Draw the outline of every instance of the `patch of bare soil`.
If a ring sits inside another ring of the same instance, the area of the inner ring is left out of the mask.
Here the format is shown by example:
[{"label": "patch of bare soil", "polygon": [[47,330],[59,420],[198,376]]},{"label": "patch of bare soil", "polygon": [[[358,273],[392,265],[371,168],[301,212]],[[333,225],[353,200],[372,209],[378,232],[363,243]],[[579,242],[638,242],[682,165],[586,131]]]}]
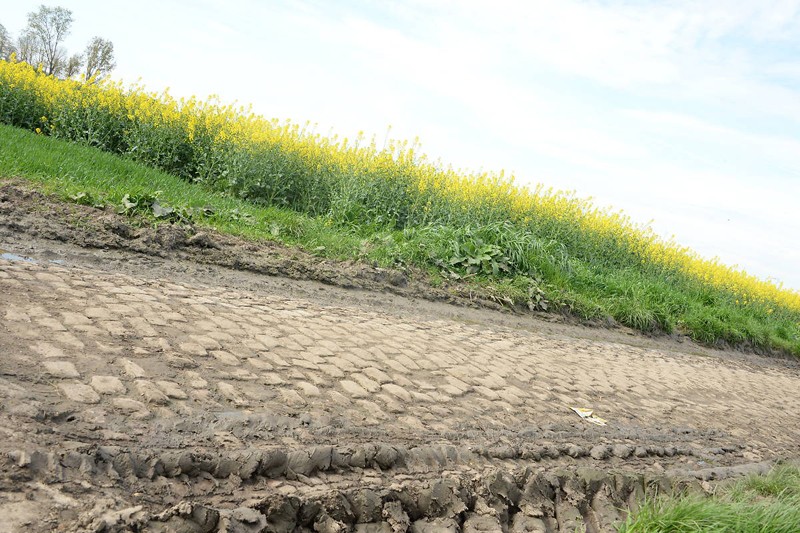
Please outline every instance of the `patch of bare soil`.
[{"label": "patch of bare soil", "polygon": [[[269,243],[252,243],[186,226],[137,227],[115,214],[52,200],[14,181],[0,185],[0,457],[0,533],[23,531],[317,532],[538,531],[611,531],[643,494],[675,489],[712,490],[716,481],[766,469],[776,461],[800,456],[800,426],[786,414],[800,412],[798,363],[701,348],[682,338],[646,338],[624,329],[591,328],[487,309],[487,303],[432,289],[405,274],[363,265],[328,261]],[[569,407],[590,407],[608,423],[593,426]]]}]

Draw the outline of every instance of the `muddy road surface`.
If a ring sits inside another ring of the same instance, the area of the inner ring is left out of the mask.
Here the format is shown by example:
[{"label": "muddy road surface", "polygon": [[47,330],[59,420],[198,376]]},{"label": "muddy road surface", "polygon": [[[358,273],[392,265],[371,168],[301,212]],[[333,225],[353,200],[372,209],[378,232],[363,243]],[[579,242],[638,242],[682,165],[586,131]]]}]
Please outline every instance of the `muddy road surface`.
[{"label": "muddy road surface", "polygon": [[[795,361],[704,349],[684,339],[647,339],[622,329],[589,328],[473,307],[459,296],[428,294],[403,273],[329,262],[295,252],[185,229],[132,228],[115,215],[57,202],[7,182],[0,190],[0,532],[54,531],[259,532],[610,531],[646,491],[680,488],[710,489],[714,481],[768,468],[775,461],[800,457],[800,369]],[[606,425],[581,418],[571,407],[590,408]]]}]

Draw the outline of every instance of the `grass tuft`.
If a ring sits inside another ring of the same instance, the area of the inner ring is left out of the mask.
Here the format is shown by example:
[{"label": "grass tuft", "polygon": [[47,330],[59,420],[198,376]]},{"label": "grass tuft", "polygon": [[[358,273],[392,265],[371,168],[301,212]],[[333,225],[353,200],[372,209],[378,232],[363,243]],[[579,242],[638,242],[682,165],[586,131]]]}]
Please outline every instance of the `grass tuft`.
[{"label": "grass tuft", "polygon": [[777,467],[765,476],[752,476],[711,497],[689,496],[648,500],[619,529],[620,533],[768,533],[793,533],[800,530],[800,470],[796,466],[784,465]]}]

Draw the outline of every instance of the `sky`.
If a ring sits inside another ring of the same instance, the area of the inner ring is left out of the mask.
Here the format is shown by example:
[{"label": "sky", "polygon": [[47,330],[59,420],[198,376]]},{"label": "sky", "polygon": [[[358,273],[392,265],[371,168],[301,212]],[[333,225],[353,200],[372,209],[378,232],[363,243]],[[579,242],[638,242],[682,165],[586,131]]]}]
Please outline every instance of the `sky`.
[{"label": "sky", "polygon": [[[174,96],[217,94],[223,101],[250,104],[261,115],[314,124],[317,132],[352,136],[362,130],[369,136],[419,140],[427,156],[460,169],[512,172],[518,185],[543,184],[591,198],[597,206],[610,206],[705,256],[800,291],[800,0],[668,0],[662,1],[486,0],[153,0],[121,1],[62,0],[53,4],[71,9],[75,22],[65,44],[70,53],[80,51],[94,34],[113,41],[118,66],[112,77],[158,90],[168,87]],[[0,23],[16,37],[40,2],[12,2],[0,9]]]}]

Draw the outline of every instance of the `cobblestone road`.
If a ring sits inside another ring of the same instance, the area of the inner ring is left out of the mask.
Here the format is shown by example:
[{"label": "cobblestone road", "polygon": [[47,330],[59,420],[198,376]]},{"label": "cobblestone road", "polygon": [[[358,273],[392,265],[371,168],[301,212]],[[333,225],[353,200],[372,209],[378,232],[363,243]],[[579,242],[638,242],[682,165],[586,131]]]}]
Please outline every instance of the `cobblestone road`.
[{"label": "cobblestone road", "polygon": [[[65,449],[85,453],[86,446],[110,446],[161,458],[148,477],[202,468],[170,463],[161,453],[189,449],[208,452],[230,451],[239,470],[246,450],[285,450],[284,463],[276,462],[287,482],[328,483],[322,472],[334,470],[337,452],[366,468],[369,459],[357,458],[364,445],[383,471],[402,466],[406,473],[475,468],[480,461],[531,461],[537,465],[599,463],[659,470],[737,464],[800,455],[800,425],[791,413],[800,413],[800,376],[792,368],[634,347],[626,344],[559,337],[494,326],[397,315],[225,287],[193,286],[46,263],[0,261],[0,289],[3,295],[0,332],[0,431],[3,450],[21,468],[36,464],[35,454],[59,453],[63,464]],[[589,424],[570,411],[570,406],[589,407],[609,422],[605,428]],[[326,445],[327,459],[314,458],[314,450]],[[292,460],[295,451],[304,450],[305,463]],[[219,463],[209,475],[219,478]]]}]

